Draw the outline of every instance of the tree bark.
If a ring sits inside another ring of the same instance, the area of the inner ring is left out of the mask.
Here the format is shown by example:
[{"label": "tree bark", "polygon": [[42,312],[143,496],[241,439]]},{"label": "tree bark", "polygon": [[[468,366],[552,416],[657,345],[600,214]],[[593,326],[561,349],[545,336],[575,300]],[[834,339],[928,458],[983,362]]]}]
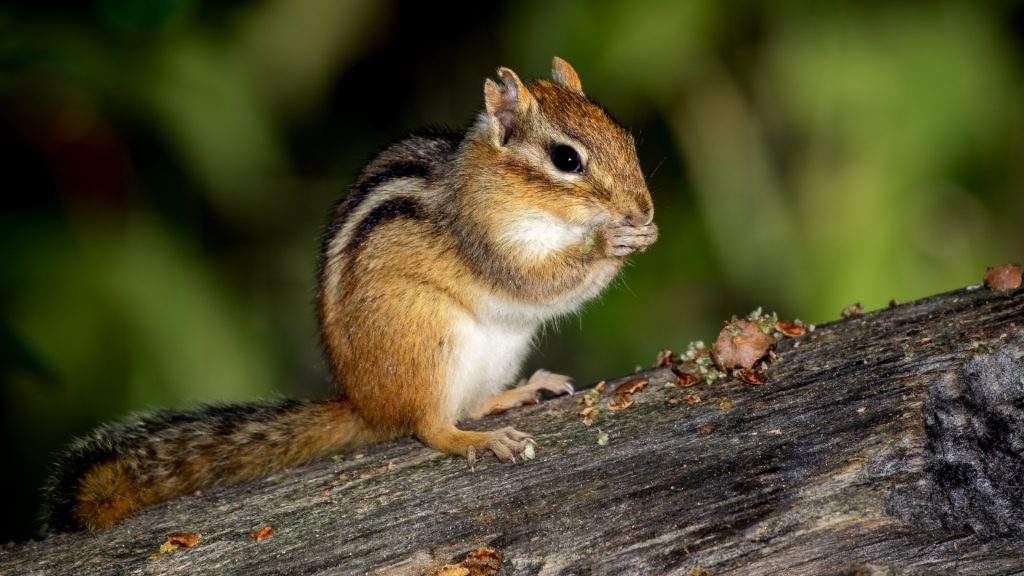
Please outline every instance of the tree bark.
[{"label": "tree bark", "polygon": [[[483,460],[471,474],[464,460],[438,454],[407,438],[260,480],[182,498],[151,508],[109,529],[53,536],[0,551],[1,574],[420,574],[485,545],[504,555],[499,574],[872,574],[1024,574],[1024,290],[1002,293],[975,287],[830,323],[804,336],[781,341],[766,384],[756,387],[731,378],[684,389],[664,386],[676,379],[667,367],[645,371],[649,384],[628,408],[613,412],[602,399],[599,419],[589,428],[580,416],[580,394],[485,419],[475,428],[513,426],[536,435],[537,459],[514,465]],[[202,533],[199,544],[150,559],[171,531]],[[251,532],[272,525],[271,537],[256,543]],[[598,443],[598,429],[609,436],[606,446]]]}]

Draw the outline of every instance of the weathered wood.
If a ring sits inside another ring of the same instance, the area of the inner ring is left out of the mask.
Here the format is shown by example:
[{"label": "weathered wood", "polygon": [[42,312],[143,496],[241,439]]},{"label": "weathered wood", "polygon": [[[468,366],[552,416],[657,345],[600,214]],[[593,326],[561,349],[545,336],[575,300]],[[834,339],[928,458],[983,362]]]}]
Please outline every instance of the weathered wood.
[{"label": "weathered wood", "polygon": [[[535,433],[539,446],[537,460],[516,465],[485,462],[471,474],[463,461],[436,454],[412,440],[399,441],[262,480],[179,499],[150,509],[109,530],[56,536],[0,552],[1,574],[306,574],[421,573],[427,567],[461,558],[468,551],[486,544],[504,553],[503,574],[697,574],[699,567],[716,574],[1024,574],[1024,289],[1007,294],[978,289],[963,290],[826,325],[801,338],[782,342],[767,384],[757,387],[730,380],[681,390],[663,387],[674,378],[666,368],[649,371],[650,384],[631,407],[615,413],[605,409],[592,429],[583,425],[576,395],[482,421],[480,427],[509,425]],[[148,560],[173,530],[203,533],[199,545]],[[250,532],[267,525],[275,528],[271,538],[254,543]],[[610,435],[606,447],[597,444],[597,427]],[[700,403],[669,401],[699,395]]]}]

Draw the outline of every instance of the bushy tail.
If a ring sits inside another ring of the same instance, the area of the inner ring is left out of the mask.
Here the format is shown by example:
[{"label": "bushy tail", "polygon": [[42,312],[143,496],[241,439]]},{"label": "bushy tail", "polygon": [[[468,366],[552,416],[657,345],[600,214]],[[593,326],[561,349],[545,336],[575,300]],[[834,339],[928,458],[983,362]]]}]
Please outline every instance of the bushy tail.
[{"label": "bushy tail", "polygon": [[343,399],[317,402],[284,400],[258,404],[230,405],[210,405],[184,411],[162,411],[141,415],[123,422],[103,426],[87,437],[74,441],[61,459],[45,490],[44,520],[48,530],[67,531],[107,526],[143,507],[203,488],[257,478],[330,454],[375,442],[376,436]]}]

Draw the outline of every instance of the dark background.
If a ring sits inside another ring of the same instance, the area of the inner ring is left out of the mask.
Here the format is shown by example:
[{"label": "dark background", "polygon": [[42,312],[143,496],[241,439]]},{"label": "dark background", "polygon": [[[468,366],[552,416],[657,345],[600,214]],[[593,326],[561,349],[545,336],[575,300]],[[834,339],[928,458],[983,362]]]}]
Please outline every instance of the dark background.
[{"label": "dark background", "polygon": [[545,331],[532,362],[587,382],[653,363],[658,349],[713,337],[722,319],[760,307],[816,323],[836,318],[840,309],[859,300],[868,310],[978,282],[987,266],[1020,259],[1024,240],[1024,2],[757,2],[677,1],[593,2],[489,2],[472,5],[323,0],[200,2],[193,0],[100,1],[0,4],[0,154],[5,205],[0,218],[0,429],[8,457],[0,541],[30,537],[39,484],[55,452],[74,435],[133,410],[274,395],[325,396],[332,390],[318,348],[312,304],[318,236],[331,205],[375,151],[416,127],[465,127],[481,104],[483,80],[504,64],[526,77],[546,76],[556,53],[575,65],[586,90],[637,135],[662,239],[632,263],[602,299]]}]

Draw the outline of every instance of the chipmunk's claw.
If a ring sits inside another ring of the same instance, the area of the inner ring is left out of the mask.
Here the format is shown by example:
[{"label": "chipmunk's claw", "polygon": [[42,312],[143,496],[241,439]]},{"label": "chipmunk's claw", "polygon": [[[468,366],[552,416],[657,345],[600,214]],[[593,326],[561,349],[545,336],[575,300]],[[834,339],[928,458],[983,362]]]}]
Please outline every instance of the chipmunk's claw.
[{"label": "chipmunk's claw", "polygon": [[510,427],[506,427],[492,432],[487,440],[479,445],[472,445],[467,448],[466,453],[467,462],[471,471],[475,471],[475,467],[479,457],[491,453],[498,461],[517,463],[516,456],[522,455],[527,444],[537,445],[535,439],[530,435],[516,430]]}]

